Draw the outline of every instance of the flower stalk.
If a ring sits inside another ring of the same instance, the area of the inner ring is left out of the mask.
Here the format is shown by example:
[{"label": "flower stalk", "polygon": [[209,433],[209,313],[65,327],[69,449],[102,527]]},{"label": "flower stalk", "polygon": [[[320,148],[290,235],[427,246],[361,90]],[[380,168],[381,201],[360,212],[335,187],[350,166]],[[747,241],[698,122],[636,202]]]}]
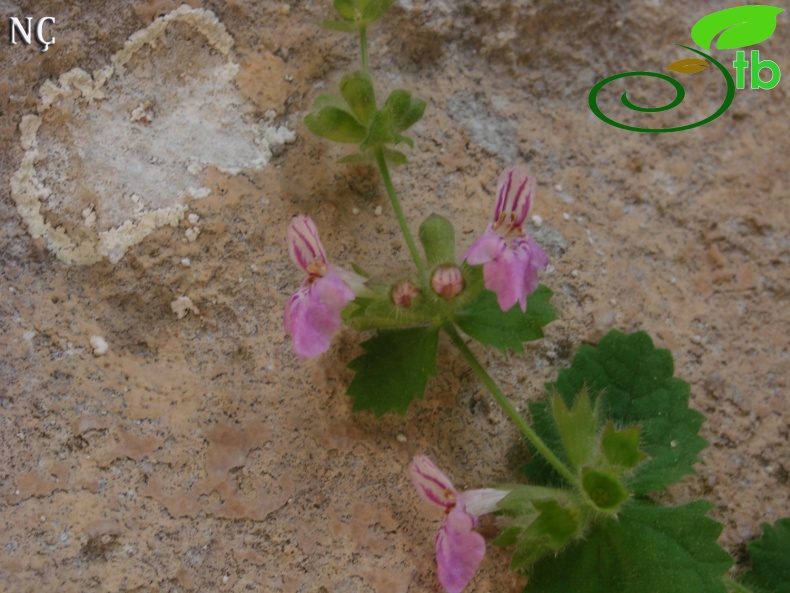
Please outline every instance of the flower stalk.
[{"label": "flower stalk", "polygon": [[412,258],[418,270],[420,277],[426,277],[426,267],[417,249],[416,244],[410,231],[407,222],[390,177],[382,147],[375,150],[375,159],[383,179],[385,187],[397,219]]},{"label": "flower stalk", "polygon": [[488,389],[496,401],[527,439],[552,467],[566,479],[571,486],[578,489],[579,485],[577,476],[556,456],[518,412],[474,355],[456,329],[451,323],[443,326],[453,342],[483,383]]},{"label": "flower stalk", "polygon": [[360,38],[361,57],[362,69],[365,73],[369,73],[368,63],[367,40],[366,30],[366,26],[362,26],[359,30]]}]

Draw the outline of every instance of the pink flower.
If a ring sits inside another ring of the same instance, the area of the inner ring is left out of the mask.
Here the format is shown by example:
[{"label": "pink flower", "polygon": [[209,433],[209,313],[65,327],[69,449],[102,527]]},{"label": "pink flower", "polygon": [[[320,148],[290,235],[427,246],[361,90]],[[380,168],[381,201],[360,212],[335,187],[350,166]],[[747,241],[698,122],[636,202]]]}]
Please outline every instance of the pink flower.
[{"label": "pink flower", "polygon": [[499,179],[497,187],[497,199],[492,219],[482,236],[468,249],[463,258],[471,265],[483,265],[485,287],[496,293],[500,308],[506,312],[518,302],[522,310],[526,313],[526,297],[538,288],[538,270],[547,268],[548,258],[542,248],[524,231],[522,226],[529,212],[536,185],[535,180],[524,167],[513,167],[504,170]]},{"label": "pink flower", "polygon": [[460,593],[472,579],[485,553],[485,542],[482,536],[473,530],[477,523],[477,516],[494,511],[498,502],[506,496],[509,492],[492,489],[482,489],[458,492],[447,477],[433,463],[427,456],[417,455],[413,460],[408,469],[412,481],[419,495],[430,504],[441,507],[445,510],[445,519],[435,538],[437,569],[439,581],[448,593]]},{"label": "pink flower", "polygon": [[308,276],[301,286],[286,304],[284,322],[286,332],[292,336],[294,349],[300,357],[315,357],[328,350],[332,333],[341,325],[340,310],[355,298],[355,292],[351,286],[360,286],[364,280],[355,274],[335,267],[329,264],[314,222],[307,216],[298,215],[292,218],[287,228],[286,239],[289,253],[292,259]]}]

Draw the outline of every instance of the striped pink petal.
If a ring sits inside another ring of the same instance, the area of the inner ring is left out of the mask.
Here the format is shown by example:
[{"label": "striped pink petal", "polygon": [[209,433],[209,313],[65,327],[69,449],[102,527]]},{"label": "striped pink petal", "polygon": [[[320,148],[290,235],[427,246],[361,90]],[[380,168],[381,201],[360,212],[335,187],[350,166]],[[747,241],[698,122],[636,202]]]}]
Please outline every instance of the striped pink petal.
[{"label": "striped pink petal", "polygon": [[310,217],[302,215],[296,215],[291,219],[286,232],[286,240],[289,254],[292,260],[304,271],[309,274],[313,274],[327,267],[328,263],[327,258],[319,237],[317,227]]},{"label": "striped pink petal", "polygon": [[445,508],[450,508],[455,504],[457,492],[447,476],[437,468],[433,462],[425,455],[419,455],[414,457],[408,469],[412,482],[419,495],[427,502]]},{"label": "striped pink petal", "polygon": [[494,210],[493,223],[502,220],[503,215],[509,215],[509,226],[520,227],[526,219],[530,209],[536,186],[535,178],[530,175],[526,167],[516,166],[504,170],[499,179],[497,187],[497,199]]}]

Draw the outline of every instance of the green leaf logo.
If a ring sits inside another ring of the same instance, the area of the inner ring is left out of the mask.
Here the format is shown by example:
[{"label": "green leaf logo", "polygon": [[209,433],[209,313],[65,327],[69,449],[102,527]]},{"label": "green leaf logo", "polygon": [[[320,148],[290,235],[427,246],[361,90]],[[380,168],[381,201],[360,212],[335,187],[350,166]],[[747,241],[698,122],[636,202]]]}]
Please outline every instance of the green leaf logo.
[{"label": "green leaf logo", "polygon": [[739,6],[718,11],[702,18],[692,27],[691,36],[695,43],[706,50],[710,50],[715,37],[719,36],[715,45],[716,49],[725,50],[737,49],[760,43],[770,38],[776,29],[777,17],[784,9],[765,5],[754,5],[752,6]]}]

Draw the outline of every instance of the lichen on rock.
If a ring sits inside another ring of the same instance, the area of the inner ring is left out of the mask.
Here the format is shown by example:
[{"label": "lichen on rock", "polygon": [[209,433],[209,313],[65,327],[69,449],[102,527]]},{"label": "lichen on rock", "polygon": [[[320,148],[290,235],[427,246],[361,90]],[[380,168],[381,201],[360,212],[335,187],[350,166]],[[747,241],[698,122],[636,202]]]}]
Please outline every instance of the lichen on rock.
[{"label": "lichen on rock", "polygon": [[24,116],[20,126],[20,142],[26,152],[11,181],[12,193],[19,213],[33,238],[44,238],[47,246],[59,259],[70,264],[92,264],[105,257],[116,264],[129,249],[160,227],[178,225],[188,211],[187,202],[209,194],[201,179],[204,168],[210,165],[231,175],[262,168],[271,160],[271,145],[292,141],[295,134],[283,126],[273,126],[261,120],[259,109],[238,90],[235,79],[240,67],[231,58],[232,39],[223,25],[211,11],[182,6],[132,35],[112,60],[112,64],[91,74],[78,67],[41,86],[38,114]]}]

